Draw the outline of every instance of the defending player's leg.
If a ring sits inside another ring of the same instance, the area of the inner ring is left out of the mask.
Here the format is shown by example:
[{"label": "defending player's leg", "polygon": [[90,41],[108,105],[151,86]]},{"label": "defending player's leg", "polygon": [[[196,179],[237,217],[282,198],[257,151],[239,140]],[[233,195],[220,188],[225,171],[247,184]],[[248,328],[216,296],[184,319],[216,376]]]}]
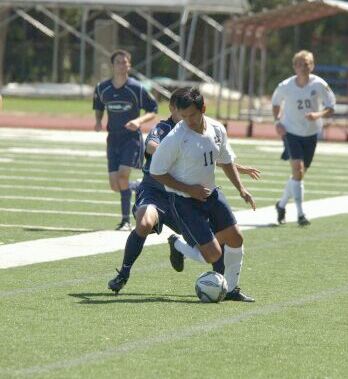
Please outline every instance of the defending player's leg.
[{"label": "defending player's leg", "polygon": [[114,291],[116,295],[117,295],[120,290],[125,286],[128,280],[128,277],[124,276],[117,268],[116,270],[118,274],[112,279],[108,282],[108,288],[113,291]]},{"label": "defending player's leg", "polygon": [[118,275],[114,278],[108,282],[108,288],[115,292],[116,294],[124,287],[127,282],[129,278],[131,269],[136,260],[140,254],[143,248],[146,238],[138,235],[136,230],[133,230],[130,234],[127,240],[124,255],[122,266],[120,271],[118,271]]},{"label": "defending player's leg", "polygon": [[175,270],[179,272],[183,271],[184,267],[184,257],[186,257],[201,263],[206,263],[206,262],[197,246],[192,247],[181,237],[177,236],[174,234],[168,238],[168,242],[170,247],[170,261],[172,266]]},{"label": "defending player's leg", "polygon": [[178,272],[182,272],[184,268],[184,257],[182,253],[175,247],[175,244],[179,237],[174,234],[173,233],[170,237],[169,235],[168,241],[170,249],[170,262],[173,268]]},{"label": "defending player's leg", "polygon": [[131,232],[127,240],[125,248],[123,261],[121,269],[116,277],[108,282],[108,288],[112,290],[117,294],[125,285],[129,278],[131,269],[140,254],[142,250],[148,234],[150,234],[154,226],[158,220],[158,216],[156,208],[152,206],[145,206],[138,209],[136,213],[136,229]]},{"label": "defending player's leg", "polygon": [[130,181],[129,184],[129,188],[132,192],[136,192],[140,185],[141,181],[141,179],[137,179],[133,181]]},{"label": "defending player's leg", "polygon": [[[188,258],[196,261],[200,263],[206,264],[206,262],[197,246],[192,247],[181,237],[173,234],[168,238],[168,242],[170,246],[170,261],[174,269],[179,272],[183,271],[184,265],[184,258]],[[218,260],[212,263],[213,270],[223,275],[225,267],[224,264],[224,247],[220,246],[222,254]]]}]

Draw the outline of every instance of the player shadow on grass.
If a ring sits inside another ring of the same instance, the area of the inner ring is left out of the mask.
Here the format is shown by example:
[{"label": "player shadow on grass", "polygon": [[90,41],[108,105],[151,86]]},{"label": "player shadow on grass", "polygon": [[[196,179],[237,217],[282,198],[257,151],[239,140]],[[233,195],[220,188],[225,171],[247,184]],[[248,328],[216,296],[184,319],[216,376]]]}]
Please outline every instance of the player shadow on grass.
[{"label": "player shadow on grass", "polygon": [[[123,293],[116,295],[113,293],[99,292],[101,293],[72,293],[68,294],[68,295],[82,300],[77,303],[80,304],[99,304],[122,303],[137,303],[166,302],[170,303],[174,302],[181,303],[199,303],[200,301],[193,295],[164,295],[152,293]],[[105,297],[105,299],[93,299],[96,297]],[[133,297],[135,298],[128,298]]]},{"label": "player shadow on grass", "polygon": [[23,231],[38,232],[69,232],[73,234],[77,232],[89,232],[100,231],[96,229],[94,230],[90,229],[86,229],[82,228],[81,229],[75,228],[67,228],[43,227],[36,227],[32,226],[34,227],[22,227]]}]

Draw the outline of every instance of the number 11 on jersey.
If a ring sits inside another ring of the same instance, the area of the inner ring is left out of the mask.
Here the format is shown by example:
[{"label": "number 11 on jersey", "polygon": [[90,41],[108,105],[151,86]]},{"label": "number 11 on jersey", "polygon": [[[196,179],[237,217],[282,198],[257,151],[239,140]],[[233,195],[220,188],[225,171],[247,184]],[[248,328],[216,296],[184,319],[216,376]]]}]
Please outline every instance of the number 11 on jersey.
[{"label": "number 11 on jersey", "polygon": [[[209,157],[207,157],[207,153],[205,151],[204,154],[204,159],[205,163],[204,166],[208,166],[208,164],[211,165],[213,164],[213,153],[211,150],[209,153]],[[210,163],[208,163],[208,160],[210,156]]]}]

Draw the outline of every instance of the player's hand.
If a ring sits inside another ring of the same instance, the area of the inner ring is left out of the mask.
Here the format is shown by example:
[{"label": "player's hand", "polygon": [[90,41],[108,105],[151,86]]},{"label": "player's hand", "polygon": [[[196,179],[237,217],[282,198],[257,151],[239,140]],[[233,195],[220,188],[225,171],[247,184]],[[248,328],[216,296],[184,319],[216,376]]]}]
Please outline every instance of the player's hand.
[{"label": "player's hand", "polygon": [[281,137],[283,137],[286,133],[285,127],[278,121],[275,125],[277,134]]},{"label": "player's hand", "polygon": [[305,113],[305,118],[310,121],[314,121],[320,118],[320,114],[316,112],[310,112],[306,114]]},{"label": "player's hand", "polygon": [[250,204],[253,210],[255,211],[256,207],[256,205],[253,199],[251,194],[245,189],[243,189],[240,191],[240,195],[244,200],[245,202]]},{"label": "player's hand", "polygon": [[244,173],[250,176],[252,179],[256,180],[260,179],[261,175],[261,171],[255,168],[246,166],[245,168],[244,166]]},{"label": "player's hand", "polygon": [[200,201],[205,202],[207,198],[211,193],[211,190],[200,185],[191,185],[188,192],[191,197]]},{"label": "player's hand", "polygon": [[136,131],[141,128],[139,127],[141,126],[139,121],[135,119],[130,121],[126,124],[125,123],[125,128],[132,131]]},{"label": "player's hand", "polygon": [[95,131],[98,132],[102,130],[102,123],[96,123],[95,126]]}]

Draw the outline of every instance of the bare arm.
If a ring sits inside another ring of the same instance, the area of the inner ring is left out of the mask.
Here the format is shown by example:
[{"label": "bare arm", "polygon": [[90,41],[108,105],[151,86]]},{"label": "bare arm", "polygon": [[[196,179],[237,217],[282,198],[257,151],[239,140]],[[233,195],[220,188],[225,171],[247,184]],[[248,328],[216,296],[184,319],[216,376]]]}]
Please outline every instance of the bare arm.
[{"label": "bare arm", "polygon": [[124,127],[130,130],[135,131],[141,127],[141,125],[155,118],[156,114],[153,112],[145,113],[145,114],[141,116],[128,122]]},{"label": "bare arm", "polygon": [[224,172],[227,177],[239,192],[241,197],[245,200],[245,202],[250,204],[254,211],[256,209],[256,205],[251,195],[243,185],[240,179],[237,169],[233,163],[229,163],[231,164],[224,164],[220,166],[223,168]]},{"label": "bare arm", "polygon": [[330,108],[326,108],[321,111],[315,112],[310,112],[305,115],[306,119],[312,121],[316,120],[320,118],[327,118],[332,116],[334,112],[334,109]]},{"label": "bare arm", "polygon": [[178,181],[173,177],[169,173],[161,175],[156,175],[152,174],[152,177],[158,181],[162,184],[179,191],[189,194],[191,197],[201,201],[206,201],[206,198],[210,195],[211,191],[207,188],[200,185],[189,185],[182,182]]},{"label": "bare arm", "polygon": [[97,132],[102,130],[102,120],[104,112],[105,111],[95,110],[95,117],[96,121],[95,126],[95,131],[97,131]]},{"label": "bare arm", "polygon": [[257,169],[252,167],[239,165],[239,164],[236,163],[234,164],[238,171],[238,173],[243,174],[249,175],[251,178],[256,180],[260,179],[260,170]]},{"label": "bare arm", "polygon": [[283,125],[280,123],[281,109],[279,105],[273,105],[272,108],[272,112],[274,117],[276,130],[278,135],[282,137],[285,135],[286,131]]},{"label": "bare arm", "polygon": [[[259,171],[258,169],[248,166],[243,166],[236,163],[234,163],[234,164],[238,171],[238,173],[248,175],[253,179],[257,180],[260,179],[261,175],[260,169]],[[221,168],[222,168],[223,164],[221,164],[217,163],[217,166]]]}]

